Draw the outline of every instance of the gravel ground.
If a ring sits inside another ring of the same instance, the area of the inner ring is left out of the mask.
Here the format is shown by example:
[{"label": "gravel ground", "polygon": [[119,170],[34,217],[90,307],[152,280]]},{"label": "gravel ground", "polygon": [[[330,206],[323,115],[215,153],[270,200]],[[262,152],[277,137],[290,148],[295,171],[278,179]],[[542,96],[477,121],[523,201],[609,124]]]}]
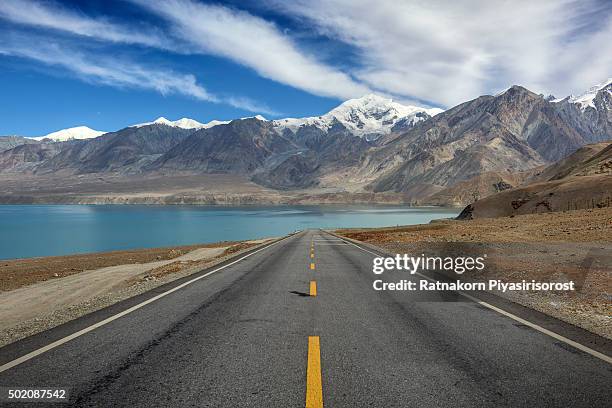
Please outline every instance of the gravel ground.
[{"label": "gravel ground", "polygon": [[216,243],[162,248],[139,249],[61,256],[30,258],[26,259],[0,260],[0,292],[12,290],[46,280],[65,277],[85,271],[120,265],[144,263],[174,259],[200,248],[209,248],[226,247],[236,244],[236,242],[220,242]]}]

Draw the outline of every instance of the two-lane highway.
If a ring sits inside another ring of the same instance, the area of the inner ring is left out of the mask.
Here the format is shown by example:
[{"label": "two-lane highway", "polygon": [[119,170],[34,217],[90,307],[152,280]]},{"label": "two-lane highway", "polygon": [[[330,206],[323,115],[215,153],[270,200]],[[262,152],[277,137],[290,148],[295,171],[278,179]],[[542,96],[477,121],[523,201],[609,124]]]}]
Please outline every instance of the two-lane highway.
[{"label": "two-lane highway", "polygon": [[[0,373],[0,386],[17,388],[34,387],[69,388],[74,406],[314,407],[324,405],[328,407],[487,406],[558,406],[587,407],[608,406],[612,398],[612,365],[600,359],[472,301],[449,302],[448,294],[373,291],[372,253],[321,231],[305,231],[280,241],[222,269],[165,294],[168,288],[158,289],[156,299],[125,313],[136,301],[64,326],[0,349],[0,365],[7,367],[14,360],[38,349],[45,351]],[[45,346],[119,313],[125,314],[46,351]],[[399,278],[391,273],[382,275],[382,279]]]}]

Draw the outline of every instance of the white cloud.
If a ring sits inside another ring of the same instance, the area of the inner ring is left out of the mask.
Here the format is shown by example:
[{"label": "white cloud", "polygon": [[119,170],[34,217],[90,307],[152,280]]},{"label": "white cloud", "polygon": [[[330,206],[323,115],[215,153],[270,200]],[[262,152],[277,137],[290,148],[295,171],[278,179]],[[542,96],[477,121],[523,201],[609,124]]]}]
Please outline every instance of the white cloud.
[{"label": "white cloud", "polygon": [[29,25],[67,32],[74,34],[117,43],[137,44],[147,46],[166,48],[172,47],[171,41],[158,30],[147,27],[140,26],[132,28],[121,25],[102,18],[92,18],[49,2],[42,3],[29,0],[1,0],[0,5],[0,17],[15,23]]},{"label": "white cloud", "polygon": [[[291,31],[249,13],[218,5],[203,4],[193,0],[128,0],[161,17],[170,24],[164,29],[144,24],[134,27],[104,18],[87,16],[54,3],[29,0],[2,0],[0,4],[0,17],[16,23],[56,30],[111,43],[135,44],[180,53],[197,53],[219,56],[251,68],[261,76],[318,95],[346,99],[372,92],[387,95],[404,102],[427,101],[434,105],[451,106],[482,94],[492,94],[513,84],[522,85],[534,91],[562,96],[579,92],[612,76],[612,54],[608,50],[612,35],[612,7],[603,0],[523,0],[495,2],[481,0],[449,1],[439,0],[411,1],[380,0],[375,3],[365,0],[265,0],[269,7],[293,17],[303,28],[349,45],[359,56],[359,64],[341,69],[323,61],[315,48],[307,52],[290,36]],[[102,83],[105,78],[116,85],[129,78],[141,78],[139,72],[129,72],[131,67],[97,66],[92,63],[92,72],[79,74]],[[151,87],[161,92],[171,92],[175,80],[187,86],[185,93],[197,98],[199,86],[193,76],[162,72]],[[268,108],[241,96],[215,97],[215,101],[257,112],[275,114]],[[30,51],[36,50],[35,44],[29,44]]]},{"label": "white cloud", "polygon": [[[194,76],[190,74],[182,74],[140,64],[114,56],[104,55],[93,55],[75,50],[63,45],[43,42],[30,37],[8,37],[3,37],[0,46],[0,55],[8,55],[31,59],[47,65],[58,67],[69,71],[85,81],[107,85],[120,88],[133,88],[157,91],[163,95],[176,94],[191,97],[198,100],[216,103],[224,103],[237,108],[256,113],[275,114],[271,109],[247,98],[239,97],[220,97],[212,94],[199,84]],[[36,43],[40,44],[35,49],[31,45]]]},{"label": "white cloud", "polygon": [[372,87],[396,94],[430,101],[449,106],[486,93],[493,93],[512,84],[519,84],[539,92],[554,92],[560,95],[579,91],[608,77],[612,68],[609,45],[612,40],[612,15],[609,8],[594,0],[556,0],[495,2],[474,0],[455,2],[438,0],[419,2],[380,0],[374,3],[364,0],[297,0],[290,2],[270,0],[272,7],[312,24],[318,32],[351,45],[360,53],[364,66],[353,70],[353,75]]},{"label": "white cloud", "polygon": [[221,99],[229,105],[248,111],[258,113],[262,113],[267,115],[276,116],[280,115],[281,113],[258,101],[253,100],[250,98],[242,96],[226,96]]},{"label": "white cloud", "polygon": [[217,102],[216,98],[209,94],[204,88],[197,84],[194,76],[178,74],[171,71],[158,70],[140,65],[130,61],[123,61],[115,57],[86,55],[54,44],[41,45],[35,48],[20,44],[9,44],[4,42],[0,46],[0,54],[9,55],[31,59],[53,66],[57,66],[70,71],[85,80],[117,87],[125,87],[155,90],[165,95],[174,93],[186,95],[202,100]]},{"label": "white cloud", "polygon": [[280,29],[272,23],[248,13],[220,6],[202,4],[189,0],[172,0],[157,2],[151,2],[144,0],[131,0],[170,21],[176,35],[200,52],[224,57],[255,70],[261,76],[317,95],[344,98],[357,97],[372,91],[370,87],[356,81],[349,75],[335,68],[318,61],[315,57],[304,52]]}]

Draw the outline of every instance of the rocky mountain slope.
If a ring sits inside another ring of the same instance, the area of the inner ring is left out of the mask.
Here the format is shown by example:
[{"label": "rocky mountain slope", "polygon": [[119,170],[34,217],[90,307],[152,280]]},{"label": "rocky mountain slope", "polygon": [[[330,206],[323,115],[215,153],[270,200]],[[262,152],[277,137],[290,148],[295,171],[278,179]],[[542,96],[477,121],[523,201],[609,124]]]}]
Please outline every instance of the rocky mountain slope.
[{"label": "rocky mountain slope", "polygon": [[[296,146],[295,152],[268,161],[265,166],[257,171],[253,178],[255,182],[268,187],[286,190],[311,187],[320,187],[323,179],[327,177],[327,184],[333,188],[347,178],[349,173],[359,166],[361,156],[373,145],[366,138],[356,137],[352,132],[339,122],[335,123],[325,130],[313,125],[302,126],[294,134],[285,132],[285,136]],[[350,189],[350,185],[343,185],[344,189]],[[330,176],[337,180],[329,180]]]},{"label": "rocky mountain slope", "polygon": [[224,173],[249,174],[262,166],[273,155],[295,150],[297,146],[289,140],[276,132],[269,121],[253,118],[232,121],[228,124],[221,125],[195,132],[166,152],[145,169],[149,171],[154,170],[169,172],[176,170],[209,173]]},{"label": "rocky mountain slope", "polygon": [[[498,172],[508,174],[524,171],[562,158],[586,144],[609,139],[611,135],[605,126],[592,125],[590,116],[575,107],[568,109],[565,103],[552,103],[522,87],[514,86],[501,95],[481,97],[448,110],[414,127],[406,133],[388,135],[383,146],[369,151],[359,174],[372,180],[370,186],[375,191],[404,191],[417,183],[446,188],[488,172]],[[607,105],[601,115],[610,113]],[[609,94],[609,87],[599,92]]]},{"label": "rocky mountain slope", "polygon": [[0,173],[11,173],[26,174],[34,172],[41,165],[52,159],[61,152],[65,145],[57,143],[23,143],[11,149],[0,152]]},{"label": "rocky mountain slope", "polygon": [[431,205],[447,205],[459,207],[478,200],[485,197],[525,184],[526,180],[536,172],[542,169],[543,165],[532,169],[516,173],[502,172],[485,172],[469,179],[455,184],[449,187],[441,189],[426,198],[426,202]]},{"label": "rocky mountain slope", "polygon": [[507,216],[545,212],[549,212],[608,207],[612,206],[612,142],[604,142],[586,146],[564,159],[546,168],[529,179],[531,182],[523,186],[498,193],[477,201],[467,206],[460,215],[461,219]]},{"label": "rocky mountain slope", "polygon": [[36,143],[38,142],[25,137],[17,136],[0,136],[0,152],[11,149],[17,146],[28,143]]},{"label": "rocky mountain slope", "polygon": [[116,132],[112,132],[91,140],[78,140],[63,144],[59,153],[51,158],[42,161],[36,168],[36,173],[44,173],[59,172],[72,174],[106,172],[117,172],[124,173],[139,172],[142,167],[151,162],[191,134],[193,131],[157,124],[140,127],[131,127]]}]

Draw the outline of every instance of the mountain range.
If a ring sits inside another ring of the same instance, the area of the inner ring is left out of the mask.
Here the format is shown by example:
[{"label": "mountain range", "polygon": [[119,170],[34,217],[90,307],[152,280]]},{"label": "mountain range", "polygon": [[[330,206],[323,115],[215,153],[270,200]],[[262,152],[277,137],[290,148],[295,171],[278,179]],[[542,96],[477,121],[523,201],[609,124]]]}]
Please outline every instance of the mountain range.
[{"label": "mountain range", "polygon": [[[111,177],[113,181],[124,180],[204,177],[208,180],[235,177],[250,186],[249,202],[266,201],[271,194],[282,202],[300,200],[308,202],[351,201],[365,197],[370,201],[403,202],[418,204],[466,205],[492,194],[520,186],[541,169],[567,157],[583,146],[612,139],[612,81],[608,80],[578,97],[555,98],[536,94],[520,86],[513,86],[498,94],[482,96],[444,111],[403,105],[381,96],[371,95],[347,101],[323,116],[269,120],[259,116],[228,121],[213,121],[205,124],[186,118],[172,121],[162,118],[116,131],[98,134],[88,128],[75,128],[35,140],[16,137],[0,138],[0,175],[14,181],[10,193],[2,196],[23,197],[28,184],[46,182],[58,185],[85,179],[92,180]],[[194,189],[191,185],[174,191],[188,197]],[[233,193],[231,182],[218,192]],[[140,194],[150,200],[154,193],[144,191]]]}]

